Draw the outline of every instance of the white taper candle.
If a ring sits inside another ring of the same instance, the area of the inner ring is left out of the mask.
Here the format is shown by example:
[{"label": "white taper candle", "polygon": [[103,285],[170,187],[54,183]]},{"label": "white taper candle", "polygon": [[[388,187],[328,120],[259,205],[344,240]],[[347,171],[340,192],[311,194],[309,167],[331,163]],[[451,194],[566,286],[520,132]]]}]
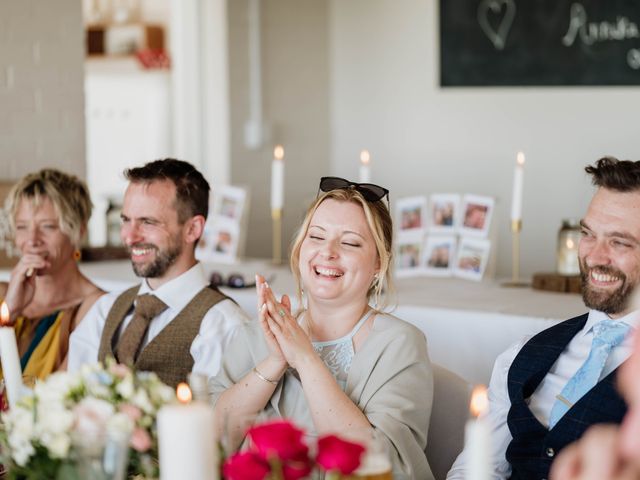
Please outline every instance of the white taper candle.
[{"label": "white taper candle", "polygon": [[280,210],[283,208],[284,198],[284,150],[281,145],[277,145],[274,149],[274,154],[271,171],[271,210]]},{"label": "white taper candle", "polygon": [[523,184],[523,178],[525,158],[523,152],[518,152],[517,159],[514,171],[513,190],[511,209],[511,221],[520,221],[522,218],[522,206]]}]

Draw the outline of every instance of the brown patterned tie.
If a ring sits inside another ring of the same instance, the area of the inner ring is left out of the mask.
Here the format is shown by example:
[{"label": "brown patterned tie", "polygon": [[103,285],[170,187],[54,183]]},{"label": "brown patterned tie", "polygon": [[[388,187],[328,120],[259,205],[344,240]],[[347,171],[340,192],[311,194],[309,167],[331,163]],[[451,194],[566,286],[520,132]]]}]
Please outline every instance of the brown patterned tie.
[{"label": "brown patterned tie", "polygon": [[154,295],[148,294],[137,296],[134,316],[127,327],[121,335],[116,348],[116,355],[119,362],[128,365],[133,365],[141,348],[142,342],[151,320],[168,308],[168,306]]}]

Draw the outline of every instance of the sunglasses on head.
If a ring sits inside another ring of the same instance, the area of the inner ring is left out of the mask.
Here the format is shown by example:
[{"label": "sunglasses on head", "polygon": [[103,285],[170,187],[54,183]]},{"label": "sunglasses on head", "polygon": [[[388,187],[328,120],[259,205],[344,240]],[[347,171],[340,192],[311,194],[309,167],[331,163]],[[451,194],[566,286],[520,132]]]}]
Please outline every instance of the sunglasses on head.
[{"label": "sunglasses on head", "polygon": [[[217,287],[226,287],[239,289],[244,288],[251,288],[256,286],[255,280],[248,281],[241,273],[232,273],[225,277],[221,272],[213,271],[210,276],[210,285]],[[265,280],[268,282],[272,282],[276,276],[272,275]]]},{"label": "sunglasses on head", "polygon": [[245,288],[255,287],[255,282],[250,282],[246,281],[243,275],[236,273],[232,273],[226,279],[221,272],[213,272],[210,277],[210,284],[216,287]]},{"label": "sunglasses on head", "polygon": [[367,202],[375,202],[387,197],[387,202],[389,202],[389,190],[381,186],[369,183],[357,183],[338,177],[322,177],[320,181],[319,189],[324,192],[327,192],[338,189],[353,189],[359,192]]}]

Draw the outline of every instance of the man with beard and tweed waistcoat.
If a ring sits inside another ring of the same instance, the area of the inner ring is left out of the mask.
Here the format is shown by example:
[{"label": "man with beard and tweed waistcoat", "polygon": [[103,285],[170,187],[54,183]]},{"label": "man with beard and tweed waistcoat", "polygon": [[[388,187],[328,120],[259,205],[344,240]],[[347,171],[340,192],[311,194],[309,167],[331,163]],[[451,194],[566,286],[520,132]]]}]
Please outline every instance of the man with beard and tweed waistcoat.
[{"label": "man with beard and tweed waistcoat", "polygon": [[108,294],[99,299],[70,337],[69,370],[77,370],[85,363],[91,363],[112,356],[119,362],[144,371],[154,371],[166,383],[173,386],[186,379],[189,372],[193,371],[210,377],[216,374],[220,366],[223,350],[238,326],[249,319],[240,307],[216,289],[209,286],[202,267],[195,257],[195,247],[203,232],[209,204],[209,185],[200,172],[187,162],[173,159],[152,161],[139,168],[127,169],[124,173],[129,184],[125,193],[121,217],[121,238],[128,251],[135,274],[143,279],[141,284],[122,292]]},{"label": "man with beard and tweed waistcoat", "polygon": [[[582,233],[578,254],[582,281],[582,295],[589,312],[556,325],[514,345],[497,358],[490,383],[488,421],[491,426],[491,479],[548,479],[550,466],[558,452],[581,436],[589,426],[599,423],[620,423],[628,408],[615,387],[618,368],[630,355],[632,346],[628,333],[638,327],[638,312],[633,310],[630,300],[633,290],[640,282],[640,162],[620,161],[607,156],[586,169],[597,189],[581,223]],[[463,479],[468,473],[468,451],[462,451],[446,479]]]}]

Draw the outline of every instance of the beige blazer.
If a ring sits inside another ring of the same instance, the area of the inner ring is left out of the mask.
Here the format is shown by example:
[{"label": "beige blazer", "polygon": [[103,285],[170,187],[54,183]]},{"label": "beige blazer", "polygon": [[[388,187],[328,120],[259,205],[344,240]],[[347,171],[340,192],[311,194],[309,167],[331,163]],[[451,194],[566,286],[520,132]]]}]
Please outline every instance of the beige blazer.
[{"label": "beige blazer", "polygon": [[[349,397],[364,413],[373,427],[380,432],[388,442],[393,468],[394,479],[409,479],[430,480],[434,478],[424,453],[433,398],[433,375],[424,334],[417,328],[391,315],[379,313],[375,317],[372,330],[353,359],[348,376],[345,392]],[[256,365],[268,356],[268,349],[258,322],[250,322],[240,329],[225,351],[221,370],[212,380],[210,386],[214,404],[222,392],[246,375]],[[280,381],[261,416],[289,418],[312,435],[315,431],[301,384],[294,371],[289,369]]]}]

